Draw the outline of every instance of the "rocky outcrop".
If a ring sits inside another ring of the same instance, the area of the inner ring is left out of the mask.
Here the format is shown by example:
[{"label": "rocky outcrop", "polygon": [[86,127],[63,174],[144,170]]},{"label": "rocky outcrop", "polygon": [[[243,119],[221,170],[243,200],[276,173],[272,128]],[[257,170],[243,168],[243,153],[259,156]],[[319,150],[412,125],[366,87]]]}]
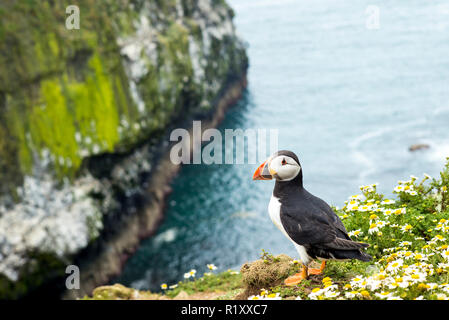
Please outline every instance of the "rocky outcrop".
[{"label": "rocky outcrop", "polygon": [[66,296],[71,297],[82,295],[120,271],[120,264],[137,245],[140,239],[152,234],[162,216],[164,197],[169,191],[168,184],[179,168],[167,161],[168,131],[177,126],[188,127],[192,119],[202,119],[213,127],[223,116],[225,109],[239,97],[246,82],[247,59],[243,45],[236,35],[232,22],[233,12],[224,1],[211,0],[131,1],[98,1],[80,0],[80,30],[69,30],[65,28],[66,8],[70,1],[10,2],[0,4],[0,185],[0,298],[15,298],[24,296],[42,287],[62,289],[65,266],[74,263],[80,266],[83,288]]},{"label": "rocky outcrop", "polygon": [[430,148],[430,145],[426,144],[414,144],[409,147],[409,151],[413,152],[416,151],[421,150],[425,150]]}]

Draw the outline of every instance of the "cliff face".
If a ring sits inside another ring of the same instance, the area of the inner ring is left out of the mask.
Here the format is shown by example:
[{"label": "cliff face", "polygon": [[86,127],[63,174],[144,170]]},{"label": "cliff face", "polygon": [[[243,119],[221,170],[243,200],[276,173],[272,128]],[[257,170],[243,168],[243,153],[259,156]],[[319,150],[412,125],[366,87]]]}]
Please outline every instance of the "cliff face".
[{"label": "cliff face", "polygon": [[[98,242],[120,228],[118,222],[144,208],[148,227],[137,236],[149,233],[157,219],[152,219],[151,200],[146,200],[135,208],[136,199],[144,199],[152,179],[159,179],[155,173],[163,147],[167,147],[166,131],[173,125],[192,118],[209,118],[224,101],[229,104],[239,95],[247,65],[247,59],[243,45],[237,37],[232,23],[233,11],[222,0],[202,0],[40,1],[9,1],[0,3],[0,172],[0,298],[16,298],[62,274],[64,266],[71,263],[82,251],[86,256],[86,248],[94,245],[98,254],[102,247]],[[80,8],[80,29],[66,29],[66,7],[75,4]],[[164,191],[149,196],[161,201]],[[122,243],[121,252],[128,250]]]}]

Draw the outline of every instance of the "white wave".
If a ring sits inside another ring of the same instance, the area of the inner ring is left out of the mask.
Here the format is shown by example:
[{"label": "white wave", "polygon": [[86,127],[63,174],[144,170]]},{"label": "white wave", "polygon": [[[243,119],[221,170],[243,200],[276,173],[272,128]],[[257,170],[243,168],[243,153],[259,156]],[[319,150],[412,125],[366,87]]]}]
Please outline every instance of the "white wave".
[{"label": "white wave", "polygon": [[352,150],[352,159],[361,166],[361,170],[359,171],[358,178],[361,183],[366,183],[365,179],[376,171],[377,167],[376,166],[375,156],[378,152],[378,150],[373,150],[369,152],[362,150],[361,146],[366,143],[373,139],[378,138],[387,134],[399,131],[403,131],[408,128],[425,123],[427,121],[424,119],[415,120],[407,122],[394,126],[382,127],[378,129],[364,133],[352,141],[349,145]]},{"label": "white wave", "polygon": [[423,124],[427,121],[424,119],[419,119],[421,120],[417,120],[406,122],[401,124],[397,124],[393,126],[386,127],[382,127],[373,131],[367,132],[361,135],[355,139],[353,141],[350,145],[351,148],[356,149],[363,143],[372,139],[383,135],[390,132],[402,130],[419,124]]},{"label": "white wave", "polygon": [[441,107],[437,108],[434,110],[433,110],[432,114],[434,115],[438,115],[442,114],[447,113],[449,112],[449,106],[444,106],[446,107]]},{"label": "white wave", "polygon": [[354,152],[353,153],[353,159],[360,164],[364,169],[360,170],[358,177],[359,181],[364,181],[368,176],[374,172],[375,172],[376,167],[374,161],[369,157],[362,152],[360,151],[356,151]]},{"label": "white wave", "polygon": [[155,245],[159,245],[163,243],[166,243],[171,242],[175,240],[178,232],[177,233],[177,228],[171,228],[157,235],[153,240]]}]

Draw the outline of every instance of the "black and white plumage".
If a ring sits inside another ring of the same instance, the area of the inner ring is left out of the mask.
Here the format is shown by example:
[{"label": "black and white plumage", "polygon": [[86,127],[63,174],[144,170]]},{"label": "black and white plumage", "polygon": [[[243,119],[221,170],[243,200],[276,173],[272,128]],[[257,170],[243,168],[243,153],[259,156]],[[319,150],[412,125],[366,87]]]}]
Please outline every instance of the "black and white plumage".
[{"label": "black and white plumage", "polygon": [[339,260],[356,259],[363,261],[370,261],[372,257],[362,251],[368,244],[352,241],[340,219],[326,202],[308,192],[303,186],[303,178],[302,169],[297,156],[291,151],[282,150],[273,155],[256,170],[253,179],[258,180],[276,179],[274,190],[269,205],[269,213],[272,221],[296,247],[302,263],[306,266],[314,259],[335,259]]}]

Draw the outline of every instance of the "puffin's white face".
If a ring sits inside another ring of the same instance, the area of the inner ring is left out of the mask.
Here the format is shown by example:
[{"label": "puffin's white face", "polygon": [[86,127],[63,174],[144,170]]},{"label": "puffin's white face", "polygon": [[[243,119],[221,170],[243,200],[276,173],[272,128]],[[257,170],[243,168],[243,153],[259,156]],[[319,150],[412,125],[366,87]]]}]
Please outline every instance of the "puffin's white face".
[{"label": "puffin's white face", "polygon": [[289,181],[295,178],[299,173],[301,169],[300,165],[292,158],[288,156],[281,155],[273,158],[268,161],[268,168],[271,174],[276,180],[283,181]]},{"label": "puffin's white face", "polygon": [[286,155],[273,155],[260,165],[256,171],[253,176],[253,180],[269,180],[273,178],[279,181],[289,181],[295,178],[301,171],[301,167],[293,158]]}]

